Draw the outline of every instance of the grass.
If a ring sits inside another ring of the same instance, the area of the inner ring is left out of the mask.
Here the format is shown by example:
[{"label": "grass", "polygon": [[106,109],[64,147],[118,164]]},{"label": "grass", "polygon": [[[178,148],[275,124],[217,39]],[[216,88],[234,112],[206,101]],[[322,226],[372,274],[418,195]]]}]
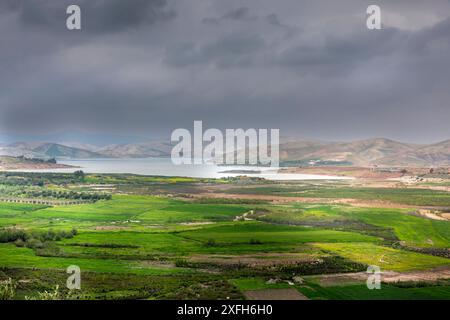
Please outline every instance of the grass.
[{"label": "grass", "polygon": [[391,228],[399,239],[406,242],[406,245],[422,247],[431,247],[446,248],[450,247],[450,222],[433,220],[406,214],[404,210],[380,209],[357,209],[347,209],[344,215],[348,217],[362,221],[369,224],[387,228]]},{"label": "grass", "polygon": [[243,291],[253,290],[274,289],[284,289],[293,287],[291,286],[286,282],[268,283],[267,282],[267,281],[261,278],[242,278],[238,279],[233,279],[229,281],[240,290]]},{"label": "grass", "polygon": [[[358,208],[341,205],[316,205],[295,204],[291,205],[286,205],[282,207],[276,206],[269,208],[272,212],[263,216],[261,220],[274,223],[303,225],[320,226],[327,228],[338,228],[346,230],[358,230],[364,233],[371,232],[383,236],[390,232],[399,240],[404,242],[406,245],[416,247],[427,247],[446,248],[450,247],[450,222],[433,220],[422,217],[411,215],[411,209]],[[380,228],[377,231],[369,226],[375,226]]]},{"label": "grass", "polygon": [[[111,248],[110,253],[120,256],[122,252],[131,255],[161,254],[178,255],[184,255],[198,251],[199,244],[195,242],[187,240],[176,235],[168,233],[160,233],[128,232],[124,231],[108,232],[104,231],[102,232],[87,232],[81,233],[74,238],[64,240],[59,243],[61,248],[67,252],[84,252],[103,253],[107,250],[100,245],[109,245],[113,247],[114,245],[131,246],[130,248]],[[87,247],[86,244],[91,245],[91,247]]]},{"label": "grass", "polygon": [[[41,280],[49,289],[57,283],[64,287],[66,277],[65,270],[70,264],[80,266],[89,290],[83,292],[81,298],[92,299],[136,298],[223,298],[227,296],[242,299],[241,291],[295,287],[312,299],[406,299],[448,297],[448,286],[429,286],[421,288],[402,288],[386,284],[380,291],[369,291],[364,285],[352,284],[324,288],[308,279],[304,285],[289,286],[286,282],[267,284],[266,279],[299,275],[359,271],[367,265],[378,265],[384,270],[404,271],[423,270],[450,265],[450,259],[388,247],[400,241],[407,246],[443,250],[450,247],[450,222],[430,220],[414,215],[411,209],[358,208],[342,205],[292,203],[276,204],[270,202],[236,199],[191,199],[157,196],[166,192],[175,195],[204,190],[217,183],[234,184],[231,180],[149,177],[126,175],[87,175],[84,181],[74,180],[69,174],[28,174],[23,177],[8,177],[8,189],[16,179],[21,186],[32,187],[38,183],[45,182],[38,188],[92,192],[90,184],[115,184],[116,190],[111,199],[89,204],[51,207],[26,204],[0,203],[0,227],[12,227],[26,229],[27,233],[78,229],[78,233],[73,238],[56,241],[43,241],[42,246],[19,247],[11,243],[0,243],[0,279],[12,273],[19,279],[33,279],[37,281],[21,284],[21,294],[29,294]],[[258,182],[246,181],[248,188],[236,183],[232,192],[254,193],[325,198],[352,198],[423,204],[446,204],[450,193],[410,189],[352,188],[341,182],[331,184],[294,183],[283,185],[275,183],[259,187]],[[277,253],[305,253],[305,249],[312,258],[293,265],[235,268],[223,263],[196,263],[195,258],[219,255],[239,260],[241,255],[250,254],[266,259],[277,259]],[[240,216],[252,210],[251,221],[234,221],[236,216]]]},{"label": "grass", "polygon": [[392,285],[382,284],[380,290],[369,290],[365,284],[344,286],[322,287],[321,286],[308,283],[307,285],[299,287],[298,290],[309,298],[314,299],[321,300],[325,299],[330,300],[417,300],[450,299],[450,286],[434,286],[415,288],[400,288]]},{"label": "grass", "polygon": [[166,268],[145,266],[134,261],[128,261],[112,259],[78,258],[44,257],[36,256],[33,250],[28,248],[18,248],[11,244],[0,244],[0,257],[2,257],[0,264],[1,267],[14,268],[27,268],[50,269],[55,269],[64,270],[71,265],[77,265],[83,270],[87,271],[105,273],[126,273],[148,275],[153,275],[170,274],[182,272],[186,272],[186,270],[181,268]]},{"label": "grass", "polygon": [[424,270],[442,266],[450,266],[450,260],[448,259],[419,253],[406,251],[377,245],[372,243],[319,243],[314,245],[319,248],[331,252],[353,261],[369,265],[374,265],[378,266],[383,270],[401,271]]},{"label": "grass", "polygon": [[252,290],[282,289],[295,288],[310,299],[317,300],[411,300],[419,300],[450,299],[450,285],[430,285],[422,287],[408,287],[404,288],[386,284],[382,284],[380,290],[369,290],[365,284],[358,284],[331,286],[324,287],[309,281],[302,285],[297,284],[294,286],[290,285],[285,281],[281,281],[269,285],[265,279],[256,277],[257,278],[242,278],[229,280],[230,282],[242,292]]},{"label": "grass", "polygon": [[378,240],[376,238],[356,233],[331,230],[327,230],[289,226],[274,225],[258,222],[243,222],[237,224],[226,226],[213,227],[179,233],[184,237],[204,242],[212,239],[219,244],[234,244],[249,243],[253,240],[257,246],[256,240],[261,244],[268,243],[305,243],[321,241],[322,242],[360,242],[364,241],[373,242]]},{"label": "grass", "polygon": [[279,185],[241,188],[232,188],[226,192],[237,194],[258,194],[275,195],[297,197],[324,198],[330,198],[335,199],[342,198],[353,199],[386,201],[401,204],[423,206],[450,206],[450,193],[443,191],[432,190],[428,189],[410,188],[378,188],[358,187],[336,186],[332,187],[328,186],[319,186],[313,184],[301,186],[287,186]]},{"label": "grass", "polygon": [[64,219],[77,221],[110,222],[121,222],[129,220],[141,221],[148,223],[174,223],[200,221],[215,221],[232,220],[236,215],[240,215],[248,211],[247,207],[235,205],[205,204],[192,204],[188,202],[159,197],[143,196],[123,196],[115,195],[111,201],[100,201],[94,204],[89,204],[49,208],[33,212],[32,218],[43,219]]}]

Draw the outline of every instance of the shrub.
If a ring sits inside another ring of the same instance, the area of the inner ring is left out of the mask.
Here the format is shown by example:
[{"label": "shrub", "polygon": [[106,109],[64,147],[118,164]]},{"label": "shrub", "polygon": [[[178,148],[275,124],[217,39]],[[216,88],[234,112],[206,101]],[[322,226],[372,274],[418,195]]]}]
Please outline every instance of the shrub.
[{"label": "shrub", "polygon": [[262,242],[260,240],[251,238],[249,243],[252,245],[262,244]]},{"label": "shrub", "polygon": [[2,281],[0,281],[0,300],[10,300],[14,299],[16,293],[17,283],[10,278],[9,279]]},{"label": "shrub", "polygon": [[8,228],[6,229],[0,229],[0,243],[2,243],[13,242],[19,239],[26,241],[29,237],[25,231],[23,230],[12,228]]},{"label": "shrub", "polygon": [[211,247],[216,246],[216,241],[213,239],[208,239],[207,244],[206,242],[206,246]]},{"label": "shrub", "polygon": [[59,285],[56,285],[55,289],[54,290],[49,292],[50,291],[39,292],[38,291],[37,296],[33,297],[26,296],[25,299],[28,300],[63,300],[63,298],[59,291]]}]

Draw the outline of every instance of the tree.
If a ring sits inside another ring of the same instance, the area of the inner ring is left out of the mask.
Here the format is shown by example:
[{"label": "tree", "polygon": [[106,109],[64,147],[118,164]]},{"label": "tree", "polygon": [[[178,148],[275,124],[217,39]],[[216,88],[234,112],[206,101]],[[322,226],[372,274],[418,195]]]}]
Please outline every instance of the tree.
[{"label": "tree", "polygon": [[74,172],[74,177],[78,180],[84,180],[85,176],[85,174],[82,170],[78,170]]}]

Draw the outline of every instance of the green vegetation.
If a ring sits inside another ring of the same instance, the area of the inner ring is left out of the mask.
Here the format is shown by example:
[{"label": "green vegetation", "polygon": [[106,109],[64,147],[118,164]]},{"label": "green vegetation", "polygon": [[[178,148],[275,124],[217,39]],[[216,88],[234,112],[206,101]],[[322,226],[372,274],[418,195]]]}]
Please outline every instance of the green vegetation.
[{"label": "green vegetation", "polygon": [[380,188],[354,187],[318,186],[314,184],[303,186],[287,186],[281,185],[235,188],[227,192],[238,194],[270,194],[284,196],[299,197],[322,198],[329,198],[336,199],[340,198],[349,199],[374,200],[388,201],[401,204],[421,206],[450,206],[450,193],[444,191],[440,191],[427,189],[403,188]]},{"label": "green vegetation", "polygon": [[256,245],[262,244],[281,243],[290,243],[294,244],[316,242],[343,242],[366,241],[370,242],[378,240],[372,237],[350,232],[346,232],[338,231],[286,226],[274,225],[264,223],[252,222],[245,222],[234,225],[214,227],[184,232],[180,234],[187,238],[202,241],[206,241],[213,238],[217,244],[233,244],[248,243]]},{"label": "green vegetation", "polygon": [[383,284],[380,290],[368,290],[366,284],[346,285],[342,286],[322,287],[316,284],[308,283],[307,285],[299,287],[298,290],[309,298],[312,299],[345,300],[417,300],[450,299],[450,287],[448,283],[441,285],[423,287],[401,288],[391,285]]},{"label": "green vegetation", "polygon": [[378,265],[382,270],[405,271],[430,269],[436,267],[449,265],[449,259],[413,252],[406,251],[377,245],[369,243],[321,243],[315,245],[321,249],[332,252],[350,260],[366,264],[367,265]]},{"label": "green vegetation", "polygon": [[7,279],[3,281],[0,281],[0,300],[11,300],[15,298],[16,292],[17,284],[10,278]]},{"label": "green vegetation", "polygon": [[273,208],[271,213],[265,215],[259,219],[268,222],[282,224],[299,225],[332,228],[338,230],[357,230],[358,232],[383,238],[391,242],[402,241],[409,246],[424,247],[446,248],[450,247],[450,230],[448,222],[428,219],[414,215],[414,211],[403,209],[361,208],[356,208],[348,206],[314,205],[308,205],[297,204],[293,205]]},{"label": "green vegetation", "polygon": [[[318,198],[346,198],[389,201],[411,205],[443,206],[450,202],[450,192],[400,188],[394,189],[351,187],[344,183],[278,183],[248,179],[198,179],[174,177],[151,177],[128,175],[95,175],[79,172],[75,174],[0,173],[0,199],[10,197],[40,199],[89,199],[91,203],[66,205],[47,205],[0,202],[0,297],[20,299],[201,299],[242,299],[245,290],[295,288],[311,299],[420,299],[449,298],[449,283],[401,284],[384,285],[382,290],[368,290],[364,283],[349,283],[323,286],[317,278],[325,274],[365,271],[368,265],[378,265],[383,270],[406,272],[450,267],[450,259],[446,258],[450,243],[450,222],[427,219],[417,214],[415,208],[405,209],[354,207],[338,204],[308,203],[279,203],[235,197],[238,193],[277,195]],[[82,270],[83,290],[69,293],[65,287],[66,267],[77,264]],[[211,192],[230,193],[232,198],[200,198],[193,195]],[[305,277],[305,283],[291,283],[295,276]]]}]

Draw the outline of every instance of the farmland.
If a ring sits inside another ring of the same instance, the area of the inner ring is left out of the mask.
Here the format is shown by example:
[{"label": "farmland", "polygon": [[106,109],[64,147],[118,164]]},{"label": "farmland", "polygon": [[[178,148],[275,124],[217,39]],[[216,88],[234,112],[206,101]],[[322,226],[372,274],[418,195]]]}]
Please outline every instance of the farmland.
[{"label": "farmland", "polygon": [[[202,179],[124,175],[95,175],[8,173],[0,175],[0,199],[13,199],[18,202],[0,202],[0,281],[11,279],[17,284],[15,299],[36,296],[39,292],[52,290],[58,285],[60,299],[245,299],[247,291],[293,289],[308,299],[450,299],[449,269],[450,223],[445,217],[450,207],[450,192],[407,186],[390,185],[385,187],[332,181],[275,183],[256,179]],[[407,281],[383,283],[381,290],[369,290],[366,285],[366,270],[369,265],[376,265],[384,272],[402,275]],[[73,264],[81,268],[81,290],[69,290],[65,288],[67,276],[66,269]],[[340,275],[349,275],[346,281],[333,281]],[[36,200],[46,200],[48,204],[41,204]],[[74,203],[82,198],[86,203]],[[422,215],[425,209],[430,215]]]}]

